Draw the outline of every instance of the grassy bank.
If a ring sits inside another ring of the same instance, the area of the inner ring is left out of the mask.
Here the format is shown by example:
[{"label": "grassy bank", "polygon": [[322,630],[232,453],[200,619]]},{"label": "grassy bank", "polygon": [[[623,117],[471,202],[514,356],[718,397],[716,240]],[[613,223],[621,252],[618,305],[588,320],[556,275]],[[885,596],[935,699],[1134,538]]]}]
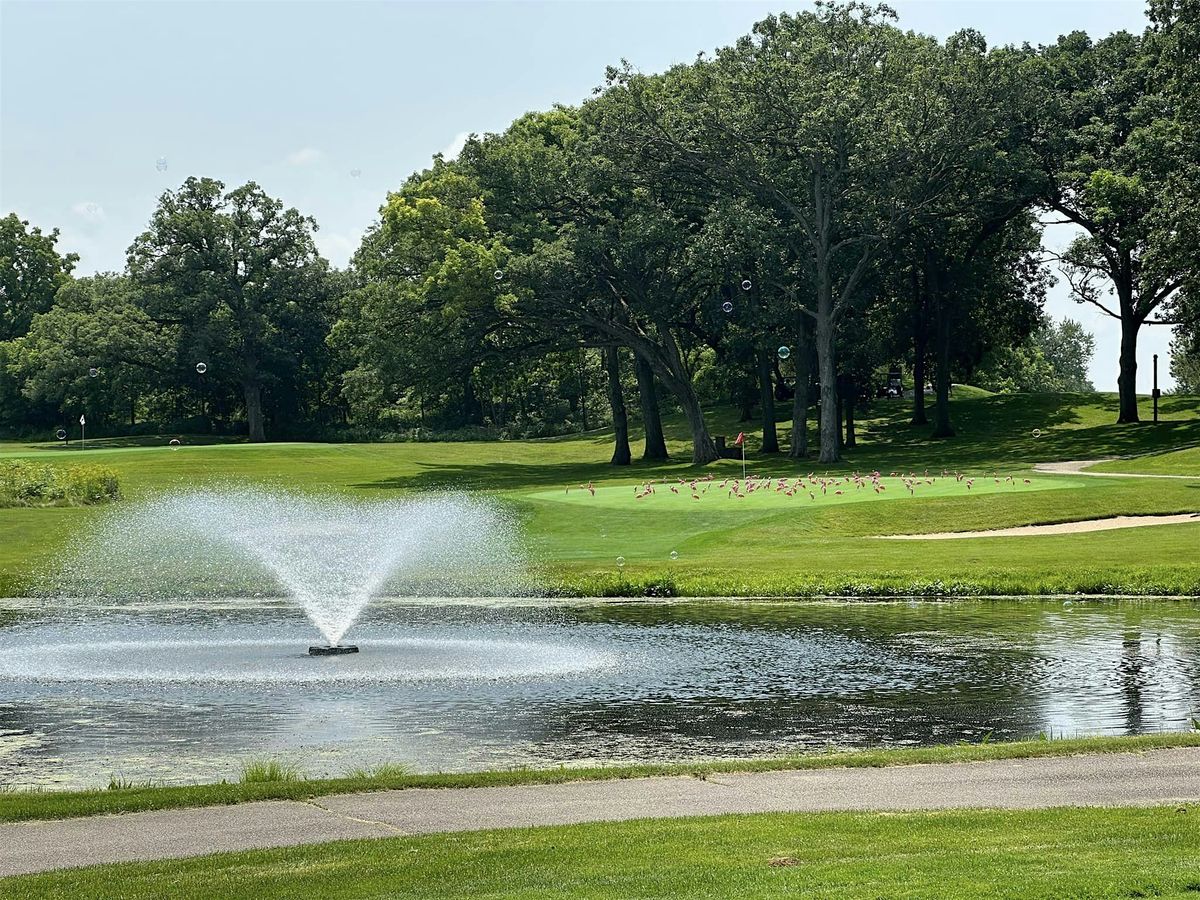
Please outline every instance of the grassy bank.
[{"label": "grassy bank", "polygon": [[506,830],[334,843],[275,850],[222,854],[177,861],[112,865],[0,880],[0,895],[26,898],[156,898],[429,897],[550,898],[938,897],[1072,898],[1193,897],[1200,891],[1200,836],[1193,809],[1143,808],[893,813],[764,814]]},{"label": "grassy bank", "polygon": [[[369,498],[389,498],[423,490],[450,489],[487,493],[516,512],[543,591],[580,595],[944,595],[1058,593],[1167,595],[1200,594],[1200,523],[1090,534],[919,542],[882,541],[878,535],[982,529],[1125,515],[1200,511],[1200,470],[1194,463],[1200,442],[1200,400],[1170,397],[1159,425],[1113,426],[1113,401],[1108,395],[1043,396],[961,396],[953,402],[959,437],[938,443],[907,423],[907,409],[897,402],[881,403],[861,424],[859,444],[827,476],[840,479],[850,472],[884,472],[886,491],[832,484],[827,491],[761,492],[743,500],[720,487],[721,480],[740,477],[740,463],[729,459],[698,470],[683,461],[612,468],[607,433],[525,442],[430,444],[188,444],[174,451],[162,440],[98,442],[85,452],[54,445],[1,445],[0,456],[58,462],[91,460],[116,470],[127,498],[199,486],[252,484]],[[32,572],[48,563],[68,536],[84,532],[101,512],[91,509],[0,509],[0,596],[29,592]],[[1118,463],[1125,470],[1167,468],[1196,479],[1109,479],[1040,475],[1031,470],[1037,461],[1155,454]],[[750,470],[793,479],[826,472],[811,461],[759,456],[751,445]],[[681,460],[689,454],[682,423],[670,425],[670,452]],[[745,427],[724,410],[712,411],[714,432],[735,433]],[[707,492],[672,494],[669,486],[710,475]],[[938,481],[909,491],[897,475],[927,472]],[[655,496],[636,500],[636,487],[659,480]],[[579,486],[592,483],[596,496]]]},{"label": "grassy bank", "polygon": [[266,766],[254,768],[255,777],[241,782],[182,786],[118,786],[107,790],[0,792],[0,822],[52,819],[175,808],[226,805],[262,800],[303,800],[340,793],[417,788],[459,788],[561,783],[569,781],[623,779],[661,775],[690,775],[698,777],[715,773],[886,766],[1076,755],[1084,753],[1136,752],[1175,747],[1200,747],[1200,732],[1121,737],[1095,737],[844,752],[677,764],[650,764],[585,768],[519,769],[467,773],[409,774],[396,769],[332,779],[299,779],[290,771],[271,780],[258,775]]}]

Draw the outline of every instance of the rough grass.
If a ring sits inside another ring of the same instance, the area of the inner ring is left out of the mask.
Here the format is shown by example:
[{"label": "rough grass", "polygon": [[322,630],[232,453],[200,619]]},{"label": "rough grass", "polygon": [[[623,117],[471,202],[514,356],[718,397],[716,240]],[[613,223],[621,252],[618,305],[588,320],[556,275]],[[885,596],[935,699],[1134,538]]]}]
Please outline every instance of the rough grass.
[{"label": "rough grass", "polygon": [[93,463],[74,465],[53,465],[42,462],[19,459],[0,460],[0,507],[86,506],[116,501],[121,497],[117,473],[109,467]]},{"label": "rough grass", "polygon": [[740,815],[504,830],[355,841],[62,871],[0,881],[0,892],[24,898],[223,898],[504,898],[524,900],[564,898],[830,898],[1069,898],[1195,897],[1200,890],[1200,835],[1193,807],[1148,808]]},{"label": "rough grass", "polygon": [[243,764],[240,780],[242,784],[270,784],[294,782],[300,780],[301,776],[299,768],[293,764],[276,760],[253,760]]},{"label": "rough grass", "polygon": [[[290,777],[242,778],[241,782],[179,786],[121,785],[118,781],[105,790],[71,791],[0,791],[0,823],[177,808],[226,805],[263,800],[305,800],[333,794],[416,788],[469,788],[633,778],[660,775],[703,775],[719,773],[905,765],[1075,755],[1085,753],[1138,752],[1165,748],[1200,746],[1200,732],[1146,735],[1039,739],[1014,742],[967,744],[934,747],[848,751],[721,761],[607,766],[585,768],[513,769],[466,773],[411,774],[404,766],[383,766],[372,771],[355,770],[341,778],[304,780],[294,768],[277,764]],[[259,763],[256,771],[269,764]]]}]

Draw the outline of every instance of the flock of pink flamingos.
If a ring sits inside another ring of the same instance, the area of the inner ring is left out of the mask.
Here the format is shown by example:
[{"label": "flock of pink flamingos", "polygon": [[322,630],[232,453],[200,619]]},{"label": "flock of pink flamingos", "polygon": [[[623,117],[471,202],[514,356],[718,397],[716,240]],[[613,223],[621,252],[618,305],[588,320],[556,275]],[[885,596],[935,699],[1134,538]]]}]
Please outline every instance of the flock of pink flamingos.
[{"label": "flock of pink flamingos", "polygon": [[[765,492],[790,497],[806,495],[814,501],[820,496],[841,496],[848,492],[869,489],[878,495],[886,491],[885,477],[878,470],[865,475],[857,473],[838,477],[818,476],[812,472],[806,477],[785,477],[748,475],[743,478],[724,478],[718,483],[714,474],[691,479],[660,479],[647,481],[633,486],[634,500],[642,500],[660,493],[660,489],[675,495],[689,495],[698,502],[715,487],[717,495],[724,491],[727,499],[743,499],[757,492]],[[979,476],[968,476],[963,473],[943,471],[940,476],[931,476],[927,469],[923,474],[891,472],[886,478],[897,479],[913,497],[919,487],[935,484],[939,478],[965,485],[967,492],[973,488]],[[996,485],[1008,484],[1015,487],[1019,480],[1010,474],[1002,478],[994,472],[991,477]],[[579,489],[594,497],[597,489],[593,482],[579,485]],[[1027,485],[1032,481],[1024,477],[1021,482]]]}]

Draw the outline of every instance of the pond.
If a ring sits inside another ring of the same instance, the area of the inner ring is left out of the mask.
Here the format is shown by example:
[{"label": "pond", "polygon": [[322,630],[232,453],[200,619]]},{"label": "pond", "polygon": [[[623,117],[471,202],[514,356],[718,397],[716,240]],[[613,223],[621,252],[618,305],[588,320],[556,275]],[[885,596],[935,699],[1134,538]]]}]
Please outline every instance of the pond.
[{"label": "pond", "polygon": [[936,602],[556,602],[552,601],[380,601],[370,606],[348,636],[362,652],[339,657],[310,657],[315,632],[302,613],[279,601],[102,604],[0,601],[0,785],[90,787],[120,779],[177,783],[238,777],[244,761],[269,757],[291,761],[312,777],[390,762],[428,771],[746,756],[799,751],[1095,734],[1121,734],[1187,729],[1200,713],[1200,607],[1193,601],[1120,602],[1043,600]]}]

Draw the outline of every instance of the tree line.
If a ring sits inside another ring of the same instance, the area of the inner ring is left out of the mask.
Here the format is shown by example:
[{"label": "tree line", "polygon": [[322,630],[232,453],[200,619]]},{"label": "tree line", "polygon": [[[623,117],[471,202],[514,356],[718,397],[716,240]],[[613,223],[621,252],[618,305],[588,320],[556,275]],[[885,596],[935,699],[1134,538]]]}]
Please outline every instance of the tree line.
[{"label": "tree line", "polygon": [[[251,438],[473,429],[535,434],[613,424],[615,464],[630,461],[628,399],[636,395],[649,459],[666,457],[660,410],[670,404],[687,420],[697,464],[718,458],[705,406],[724,398],[761,417],[764,452],[780,451],[775,420],[791,404],[791,456],[808,456],[809,416],[815,416],[818,460],[832,463],[855,438],[854,419],[903,370],[915,424],[930,424],[933,437],[951,437],[950,385],[971,376],[1002,389],[1085,389],[1090,337],[1073,323],[1048,322],[1042,309],[1054,262],[1078,299],[1121,321],[1118,421],[1137,422],[1136,349],[1142,325],[1175,325],[1179,379],[1200,348],[1200,234],[1199,11],[1193,0],[1151,0],[1148,30],[1094,40],[1077,31],[1046,47],[991,47],[973,30],[940,40],[900,29],[886,6],[823,3],[810,12],[767,17],[732,45],[655,75],[618,65],[586,103],[523,115],[503,133],[472,137],[455,160],[438,158],[389,195],[346,271],[330,268],[313,245],[316,223],[250,184],[230,190],[215,180],[195,177],[162,197],[146,229],[129,247],[125,272],[77,279],[56,238],[10,216],[0,224],[4,278],[0,320],[0,426],[53,424],[78,408],[129,430],[141,419],[207,428],[244,427]],[[1062,253],[1048,254],[1040,240],[1047,221],[1070,223],[1078,234]]]}]

